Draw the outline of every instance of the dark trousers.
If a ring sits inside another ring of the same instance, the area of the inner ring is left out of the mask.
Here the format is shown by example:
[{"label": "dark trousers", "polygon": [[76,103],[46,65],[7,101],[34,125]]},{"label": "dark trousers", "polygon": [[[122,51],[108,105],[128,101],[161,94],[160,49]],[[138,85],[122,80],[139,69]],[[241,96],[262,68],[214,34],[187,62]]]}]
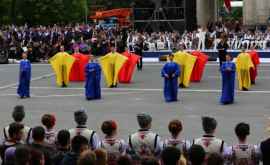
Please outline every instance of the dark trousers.
[{"label": "dark trousers", "polygon": [[219,64],[221,68],[222,64],[222,63],[226,61],[226,58],[225,60],[223,56],[219,56],[218,59],[219,57]]},{"label": "dark trousers", "polygon": [[140,58],[137,63],[137,68],[138,70],[142,70],[143,65],[142,56],[140,56]]}]

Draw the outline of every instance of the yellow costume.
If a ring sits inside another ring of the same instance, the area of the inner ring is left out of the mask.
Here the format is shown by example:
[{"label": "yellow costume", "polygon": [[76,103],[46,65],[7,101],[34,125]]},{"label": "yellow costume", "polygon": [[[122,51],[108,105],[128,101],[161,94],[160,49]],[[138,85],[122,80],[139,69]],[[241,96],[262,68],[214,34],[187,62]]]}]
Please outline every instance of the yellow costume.
[{"label": "yellow costume", "polygon": [[250,72],[250,68],[254,68],[254,66],[252,62],[252,60],[249,54],[247,53],[241,53],[237,56],[236,61],[236,66],[238,77],[238,81],[239,89],[241,90],[245,89],[249,89],[251,86]]},{"label": "yellow costume", "polygon": [[174,54],[174,62],[181,66],[181,73],[179,79],[179,84],[183,84],[185,88],[186,87],[189,87],[190,79],[197,57],[190,54],[186,52],[182,51],[179,51]]},{"label": "yellow costume", "polygon": [[116,85],[118,81],[118,75],[120,70],[125,62],[126,62],[127,59],[128,58],[116,52],[112,52],[100,58],[99,59],[100,64],[104,74],[106,82],[108,87],[116,86]]},{"label": "yellow costume", "polygon": [[55,73],[56,77],[56,82],[58,86],[67,85],[68,85],[69,81],[69,75],[73,64],[75,60],[75,58],[67,53],[65,52],[60,52],[58,53],[49,59],[49,63],[50,63]]}]

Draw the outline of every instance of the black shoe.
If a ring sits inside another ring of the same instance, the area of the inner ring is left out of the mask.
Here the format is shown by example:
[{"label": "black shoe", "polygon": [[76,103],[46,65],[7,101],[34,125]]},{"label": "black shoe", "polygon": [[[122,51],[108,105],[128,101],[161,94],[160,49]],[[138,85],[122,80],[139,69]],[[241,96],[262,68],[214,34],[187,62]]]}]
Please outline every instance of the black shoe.
[{"label": "black shoe", "polygon": [[181,83],[179,86],[181,88],[186,88],[184,84]]},{"label": "black shoe", "polygon": [[21,99],[24,99],[24,96],[20,96]]},{"label": "black shoe", "polygon": [[67,85],[63,83],[62,86],[63,88],[67,87]]},{"label": "black shoe", "polygon": [[244,91],[248,91],[248,89],[243,87],[242,90]]},{"label": "black shoe", "polygon": [[233,104],[233,102],[224,102],[223,105],[226,105]]},{"label": "black shoe", "polygon": [[254,85],[255,85],[255,81],[251,81],[251,84]]},{"label": "black shoe", "polygon": [[114,85],[110,85],[109,89],[110,88],[114,88]]},{"label": "black shoe", "polygon": [[27,98],[31,98],[31,96],[29,94],[28,96],[24,96]]},{"label": "black shoe", "polygon": [[88,97],[85,99],[89,101],[93,99]]}]

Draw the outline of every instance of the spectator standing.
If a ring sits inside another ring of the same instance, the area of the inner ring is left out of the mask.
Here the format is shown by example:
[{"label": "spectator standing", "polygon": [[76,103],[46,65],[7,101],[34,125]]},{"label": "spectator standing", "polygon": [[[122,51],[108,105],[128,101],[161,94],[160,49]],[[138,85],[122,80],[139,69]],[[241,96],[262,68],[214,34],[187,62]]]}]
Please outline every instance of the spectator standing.
[{"label": "spectator standing", "polygon": [[44,126],[45,126],[45,140],[48,145],[55,146],[56,133],[55,132],[54,128],[56,121],[56,119],[54,115],[48,114],[46,114],[42,116],[41,121]]},{"label": "spectator standing", "polygon": [[70,134],[70,139],[72,140],[75,136],[80,135],[85,137],[89,142],[90,149],[94,150],[98,148],[100,148],[100,140],[96,132],[90,129],[88,129],[86,125],[88,117],[85,110],[81,109],[82,110],[75,111],[74,114],[74,119],[77,125],[77,127],[69,130]]},{"label": "spectator standing", "polygon": [[152,118],[150,115],[142,113],[137,115],[137,120],[140,127],[139,131],[130,135],[128,140],[129,146],[129,154],[131,154],[134,160],[140,161],[139,160],[140,158],[144,156],[159,156],[162,150],[163,145],[159,135],[151,131],[151,126]]},{"label": "spectator standing", "polygon": [[88,150],[89,146],[88,138],[87,140],[84,136],[78,135],[73,138],[71,142],[71,151],[66,154],[61,162],[61,165],[76,165],[77,161],[79,158],[81,153],[82,153],[87,150]]},{"label": "spectator standing", "polygon": [[220,42],[217,47],[218,51],[218,55],[220,67],[221,67],[222,63],[226,61],[226,58],[227,50],[229,47],[225,39],[225,37],[222,37],[221,41]]},{"label": "spectator standing", "polygon": [[21,142],[23,134],[23,125],[19,123],[13,123],[9,125],[8,134],[9,132],[10,137],[9,139],[4,141],[2,145],[0,147],[0,154],[2,161],[3,159],[2,165],[5,165],[5,161],[4,163],[5,157],[5,153],[7,149],[11,147],[15,147],[21,144]]},{"label": "spectator standing", "polygon": [[54,165],[59,165],[63,159],[65,154],[69,152],[70,150],[70,134],[68,130],[60,130],[57,135],[56,146],[56,153],[54,154],[52,160],[53,158]]},{"label": "spectator standing", "polygon": [[[25,117],[25,113],[24,106],[22,105],[18,105],[16,106],[15,106],[13,111],[12,113],[12,117],[14,121],[15,122],[23,125],[23,134],[22,141],[23,143],[27,143],[29,141],[31,134],[30,136],[31,132],[31,128],[30,128],[27,126],[23,124],[23,121]],[[8,129],[9,131],[9,126],[8,126],[4,128],[3,131],[4,136],[4,140],[8,140],[10,137],[9,133]]]},{"label": "spectator standing", "polygon": [[51,147],[46,144],[45,139],[45,129],[43,127],[39,126],[38,126],[34,128],[33,127],[32,134],[33,142],[34,143],[30,144],[31,149],[35,149],[39,151],[43,154],[44,154],[45,161],[45,165],[51,165],[53,164],[52,160],[52,156],[55,152],[55,150]]},{"label": "spectator standing", "polygon": [[169,138],[165,139],[164,144],[164,148],[169,147],[175,147],[179,149],[183,155],[187,157],[188,151],[191,145],[189,141],[181,138],[180,135],[183,129],[182,122],[178,120],[171,120],[168,126],[169,131],[171,134],[171,136]]},{"label": "spectator standing", "polygon": [[233,145],[230,149],[231,150],[231,154],[232,164],[235,165],[240,165],[244,164],[249,165],[253,165],[258,164],[257,157],[258,157],[256,152],[257,148],[257,146],[250,144],[247,143],[247,137],[250,133],[250,129],[249,124],[245,123],[240,123],[236,125],[235,129],[235,133],[238,139],[238,144]]},{"label": "spectator standing", "polygon": [[188,152],[189,161],[190,165],[203,165],[203,164],[205,160],[206,154],[202,146],[198,145],[192,145]]},{"label": "spectator standing", "polygon": [[198,145],[202,146],[204,150],[207,154],[208,155],[212,153],[224,154],[226,145],[224,141],[214,136],[216,129],[217,125],[217,121],[214,118],[210,117],[202,117],[202,124],[205,134],[200,138],[195,139],[193,143]]},{"label": "spectator standing", "polygon": [[102,141],[101,144],[101,148],[105,149],[107,151],[108,159],[108,165],[115,165],[117,161],[118,158],[126,153],[126,149],[127,147],[123,139],[119,139],[117,136],[117,123],[114,121],[110,120],[108,121],[104,121],[101,127],[102,131],[105,135],[105,137]]}]

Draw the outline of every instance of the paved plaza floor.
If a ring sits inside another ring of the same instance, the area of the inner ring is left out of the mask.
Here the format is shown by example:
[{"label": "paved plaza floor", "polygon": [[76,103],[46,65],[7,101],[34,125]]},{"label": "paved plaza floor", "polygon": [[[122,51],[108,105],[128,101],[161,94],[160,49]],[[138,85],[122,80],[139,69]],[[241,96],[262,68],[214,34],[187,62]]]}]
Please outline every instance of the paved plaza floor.
[{"label": "paved plaza floor", "polygon": [[0,65],[0,125],[3,127],[11,122],[11,113],[15,105],[20,104],[24,105],[26,109],[26,116],[25,123],[30,126],[40,125],[40,118],[43,113],[52,113],[56,115],[57,119],[57,129],[70,128],[75,126],[73,119],[73,112],[81,108],[87,109],[88,118],[88,126],[101,134],[100,127],[103,121],[109,119],[115,119],[119,124],[119,135],[127,140],[129,134],[137,130],[136,113],[145,112],[151,114],[153,118],[153,130],[157,132],[163,137],[168,136],[167,126],[170,119],[178,119],[182,120],[184,125],[183,136],[190,140],[202,135],[201,118],[204,115],[209,115],[215,117],[218,122],[217,135],[223,138],[229,144],[236,140],[234,133],[234,127],[239,122],[247,122],[251,124],[251,133],[249,140],[253,143],[257,143],[270,135],[266,130],[267,124],[270,124],[269,116],[270,118],[270,63],[262,64],[259,69],[259,76],[256,84],[249,92],[243,92],[237,91],[235,104],[223,106],[219,104],[220,89],[221,85],[220,76],[217,63],[213,62],[207,64],[202,81],[199,83],[191,83],[190,87],[186,89],[179,89],[179,101],[174,103],[165,103],[163,97],[162,89],[163,85],[163,81],[159,74],[163,63],[146,63],[142,72],[136,71],[132,84],[120,84],[116,89],[109,89],[104,86],[104,80],[102,80],[102,100],[96,101],[86,101],[84,98],[84,85],[82,82],[76,83],[71,83],[68,88],[57,88],[55,82],[55,78],[49,65],[47,64],[32,64],[31,98],[21,100],[16,95],[16,86],[18,75],[18,65],[14,64],[6,65]]}]

